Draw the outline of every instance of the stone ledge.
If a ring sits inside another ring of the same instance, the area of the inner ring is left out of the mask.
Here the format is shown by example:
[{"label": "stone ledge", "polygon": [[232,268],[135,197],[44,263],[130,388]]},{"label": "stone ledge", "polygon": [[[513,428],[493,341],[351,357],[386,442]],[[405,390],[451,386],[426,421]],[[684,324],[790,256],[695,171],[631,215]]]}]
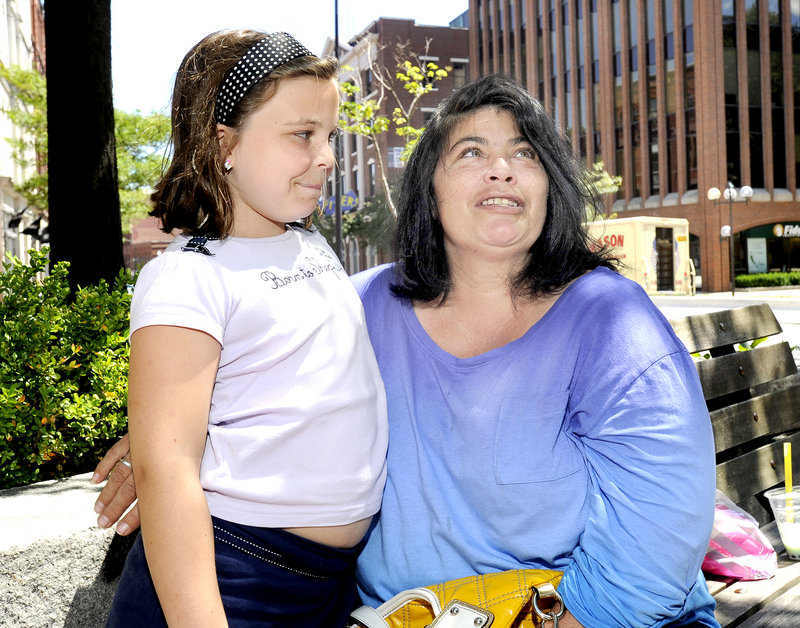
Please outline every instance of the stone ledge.
[{"label": "stone ledge", "polygon": [[0,615],[2,624],[19,628],[40,628],[59,626],[70,628],[104,626],[120,573],[109,574],[111,579],[103,572],[109,548],[115,535],[113,531],[93,528],[68,536],[40,540],[25,547],[17,547],[0,552]]},{"label": "stone ledge", "polygon": [[123,564],[132,539],[118,536],[111,530],[97,528],[93,506],[101,487],[90,484],[91,473],[60,480],[52,480],[0,491],[0,625],[18,628],[49,628],[60,625],[69,628],[103,627]]}]

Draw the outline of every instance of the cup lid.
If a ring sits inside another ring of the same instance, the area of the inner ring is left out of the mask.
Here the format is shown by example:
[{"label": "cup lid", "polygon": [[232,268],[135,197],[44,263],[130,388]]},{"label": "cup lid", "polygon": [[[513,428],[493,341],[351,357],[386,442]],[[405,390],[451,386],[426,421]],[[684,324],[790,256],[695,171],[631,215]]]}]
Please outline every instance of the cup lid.
[{"label": "cup lid", "polygon": [[765,495],[769,500],[782,501],[787,498],[796,499],[800,499],[800,487],[794,488],[789,492],[786,491],[785,487],[776,487],[765,492]]}]

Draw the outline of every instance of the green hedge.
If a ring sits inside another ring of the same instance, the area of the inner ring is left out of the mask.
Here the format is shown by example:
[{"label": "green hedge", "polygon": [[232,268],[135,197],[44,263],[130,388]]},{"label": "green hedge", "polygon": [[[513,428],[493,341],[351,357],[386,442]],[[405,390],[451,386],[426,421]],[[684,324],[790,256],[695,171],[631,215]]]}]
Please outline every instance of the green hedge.
[{"label": "green hedge", "polygon": [[739,275],[735,276],[735,283],[737,287],[745,288],[754,287],[778,287],[794,285],[800,285],[800,272],[780,272]]},{"label": "green hedge", "polygon": [[130,276],[123,270],[112,287],[105,282],[70,293],[66,263],[55,264],[49,275],[45,275],[48,259],[46,249],[40,252],[32,250],[29,265],[9,255],[0,277],[0,489],[90,471],[110,444],[124,432],[126,425],[128,346],[127,338],[130,300],[128,288]]}]

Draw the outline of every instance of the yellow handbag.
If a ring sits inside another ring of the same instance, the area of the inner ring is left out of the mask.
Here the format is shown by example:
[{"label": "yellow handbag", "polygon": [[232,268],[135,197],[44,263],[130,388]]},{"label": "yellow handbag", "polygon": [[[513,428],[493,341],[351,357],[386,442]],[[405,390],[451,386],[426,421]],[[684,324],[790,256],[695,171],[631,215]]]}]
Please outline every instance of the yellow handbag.
[{"label": "yellow handbag", "polygon": [[362,606],[351,614],[350,628],[529,628],[542,626],[543,621],[552,622],[555,628],[564,612],[564,605],[556,589],[562,575],[561,571],[527,569],[519,569],[467,577],[439,584],[403,591],[377,608]]}]

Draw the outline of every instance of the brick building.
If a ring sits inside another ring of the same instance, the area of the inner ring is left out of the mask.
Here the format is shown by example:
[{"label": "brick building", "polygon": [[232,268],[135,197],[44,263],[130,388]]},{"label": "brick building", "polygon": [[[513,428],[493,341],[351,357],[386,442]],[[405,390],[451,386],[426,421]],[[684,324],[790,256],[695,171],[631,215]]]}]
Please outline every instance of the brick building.
[{"label": "brick building", "polygon": [[139,270],[146,262],[162,253],[174,238],[176,234],[168,234],[163,232],[160,227],[160,221],[155,217],[147,216],[132,226],[129,234],[125,236],[123,246],[124,266],[133,271]]},{"label": "brick building", "polygon": [[[800,268],[800,5],[794,0],[469,0],[471,77],[497,71],[514,74],[543,102],[589,164],[602,159],[609,173],[623,175],[623,189],[605,204],[620,217],[646,215],[689,219],[692,257],[707,291],[727,290],[730,281],[729,240],[720,235],[724,225],[732,225],[735,273]],[[734,187],[750,186],[755,190],[749,202],[712,201],[707,198],[709,188],[725,188],[730,180]]]},{"label": "brick building", "polygon": [[[423,64],[429,62],[451,69],[447,77],[436,83],[434,89],[422,97],[409,122],[416,128],[424,126],[426,118],[442,98],[466,82],[469,72],[468,45],[468,30],[464,27],[451,27],[418,25],[411,19],[379,18],[345,43],[340,41],[339,60],[344,68],[341,81],[352,81],[361,88],[358,98],[368,99],[377,97],[379,89],[373,73],[379,68],[386,68],[392,76],[397,68],[398,58],[416,60]],[[379,155],[383,162],[389,182],[405,167],[399,158],[405,142],[392,129],[379,135],[375,145],[364,137],[353,134],[344,134],[342,138],[341,165],[342,191],[352,199],[357,197],[359,205],[381,190]],[[346,240],[345,264],[352,273],[384,261],[383,253],[353,237]],[[390,117],[396,103],[388,94],[379,113]],[[334,42],[329,39],[322,54],[334,56]],[[410,99],[400,86],[399,82],[395,81],[398,93]]]}]

